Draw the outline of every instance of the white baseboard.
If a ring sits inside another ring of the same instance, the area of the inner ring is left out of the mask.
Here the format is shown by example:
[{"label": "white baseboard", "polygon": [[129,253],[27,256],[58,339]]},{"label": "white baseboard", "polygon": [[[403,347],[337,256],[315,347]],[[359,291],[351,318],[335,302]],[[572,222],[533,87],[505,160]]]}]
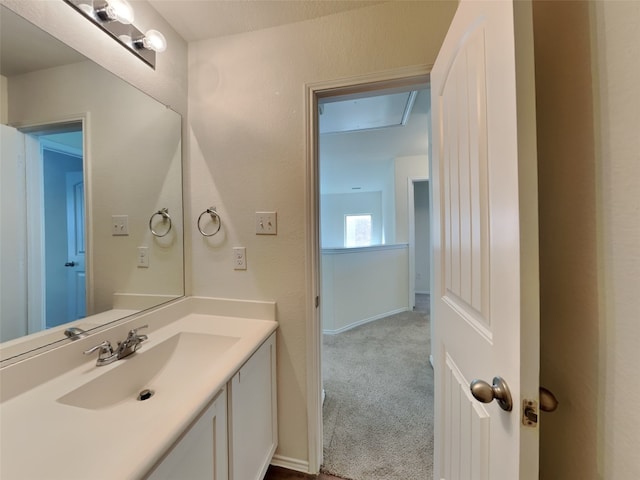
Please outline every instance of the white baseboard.
[{"label": "white baseboard", "polygon": [[384,318],[391,315],[408,311],[410,310],[406,307],[404,307],[399,309],[377,315],[357,321],[335,330],[329,330],[323,329],[323,334],[335,335],[336,334],[342,333],[358,326],[374,321]]},{"label": "white baseboard", "polygon": [[274,455],[271,461],[271,465],[288,469],[304,473],[315,473],[313,472],[309,472],[309,462],[305,460],[296,459],[279,455]]}]

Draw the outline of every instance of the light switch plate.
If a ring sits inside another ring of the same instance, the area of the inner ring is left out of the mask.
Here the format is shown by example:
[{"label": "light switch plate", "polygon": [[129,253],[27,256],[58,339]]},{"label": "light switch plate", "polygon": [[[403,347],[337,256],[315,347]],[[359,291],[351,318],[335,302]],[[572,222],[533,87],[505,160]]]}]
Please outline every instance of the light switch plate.
[{"label": "light switch plate", "polygon": [[113,236],[122,236],[129,235],[128,228],[128,215],[112,215],[112,219],[111,228]]},{"label": "light switch plate", "polygon": [[277,235],[277,212],[256,212],[255,217],[255,226],[257,235]]}]

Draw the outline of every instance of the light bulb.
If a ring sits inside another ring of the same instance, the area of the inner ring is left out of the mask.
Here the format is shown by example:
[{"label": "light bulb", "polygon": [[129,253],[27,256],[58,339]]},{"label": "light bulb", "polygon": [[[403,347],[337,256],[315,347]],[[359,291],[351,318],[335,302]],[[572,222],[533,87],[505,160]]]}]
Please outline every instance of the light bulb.
[{"label": "light bulb", "polygon": [[129,24],[133,23],[134,19],[134,12],[133,8],[130,3],[126,0],[108,0],[108,4],[113,10],[116,16],[116,20],[123,24]]},{"label": "light bulb", "polygon": [[100,7],[95,8],[95,14],[98,19],[103,22],[110,22],[117,21],[123,24],[131,24],[134,19],[134,12],[132,7],[127,0],[110,0],[102,2]]},{"label": "light bulb", "polygon": [[123,35],[119,35],[118,38],[121,42],[129,48],[133,48],[133,42],[131,36],[126,34],[121,34]]},{"label": "light bulb", "polygon": [[157,30],[152,30],[147,31],[142,41],[144,47],[154,51],[160,53],[165,51],[167,47],[167,43],[166,39],[162,33]]}]

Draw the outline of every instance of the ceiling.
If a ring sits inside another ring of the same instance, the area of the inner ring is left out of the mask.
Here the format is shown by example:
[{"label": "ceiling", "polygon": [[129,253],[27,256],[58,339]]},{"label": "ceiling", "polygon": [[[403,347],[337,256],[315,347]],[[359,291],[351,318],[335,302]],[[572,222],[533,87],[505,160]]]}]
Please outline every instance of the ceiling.
[{"label": "ceiling", "polygon": [[427,155],[429,149],[428,126],[428,118],[430,114],[430,89],[419,90],[407,125],[321,135],[319,140],[321,189],[322,193],[342,193],[351,192],[356,185],[361,192],[384,190],[386,179],[375,172],[379,172],[383,165],[392,165],[393,159],[404,156]]},{"label": "ceiling", "polygon": [[382,3],[389,0],[147,0],[185,40],[189,42],[258,30],[316,18]]}]

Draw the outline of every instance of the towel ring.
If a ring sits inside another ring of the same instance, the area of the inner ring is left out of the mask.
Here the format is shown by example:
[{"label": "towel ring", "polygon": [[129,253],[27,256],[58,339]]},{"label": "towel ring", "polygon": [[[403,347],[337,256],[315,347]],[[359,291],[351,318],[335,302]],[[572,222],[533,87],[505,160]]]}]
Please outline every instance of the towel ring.
[{"label": "towel ring", "polygon": [[[149,228],[152,234],[157,237],[163,237],[167,235],[171,231],[172,227],[172,221],[170,216],[168,212],[168,208],[163,208],[151,215],[149,222]],[[163,233],[159,233],[155,231],[152,225],[154,217],[158,215],[162,216],[162,220],[164,223],[167,219],[169,221],[169,225],[167,230]]]},{"label": "towel ring", "polygon": [[[220,216],[216,211],[215,207],[210,207],[201,213],[197,221],[197,227],[199,231],[202,235],[206,237],[210,237],[217,234],[221,227],[221,220]],[[201,220],[203,216],[208,213],[213,220],[217,220],[218,225],[216,230],[211,233],[205,233],[201,226]]]}]

